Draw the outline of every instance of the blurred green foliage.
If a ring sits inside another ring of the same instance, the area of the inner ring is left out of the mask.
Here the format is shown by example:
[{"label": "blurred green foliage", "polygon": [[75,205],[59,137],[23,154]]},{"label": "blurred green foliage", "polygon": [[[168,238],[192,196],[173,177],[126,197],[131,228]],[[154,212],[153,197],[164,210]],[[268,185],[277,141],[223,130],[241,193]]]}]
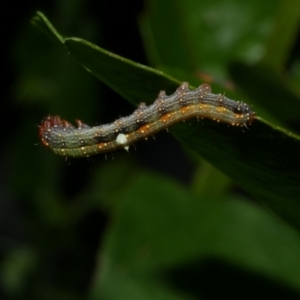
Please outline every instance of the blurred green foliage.
[{"label": "blurred green foliage", "polygon": [[[79,38],[65,37],[61,33],[79,36],[105,46],[105,26],[109,27],[110,39],[121,39],[131,49],[137,47],[112,20],[105,10],[99,12],[100,29],[88,11],[88,2],[78,0],[74,3],[60,1],[57,10],[59,14],[52,20],[58,32],[42,13],[37,13],[31,21],[43,34],[33,28],[22,31],[14,47],[13,55],[18,76],[13,87],[13,99],[21,112],[18,127],[5,153],[10,163],[9,183],[20,208],[25,241],[17,241],[8,247],[8,240],[2,243],[6,248],[0,279],[6,297],[12,299],[215,299],[221,298],[236,299],[271,298],[298,299],[300,291],[300,246],[299,171],[300,167],[298,130],[300,122],[299,81],[299,58],[296,54],[300,12],[300,4],[294,0],[241,1],[153,0],[146,1],[143,11],[133,23],[138,24],[149,64],[157,70],[140,65],[109,52],[113,50],[107,44],[107,51]],[[119,115],[119,108],[129,115],[133,106],[124,106],[125,99],[135,105],[141,102],[152,103],[160,89],[172,93],[182,80],[196,86],[205,81],[211,82],[214,92],[226,92],[230,97],[251,103],[260,117],[247,132],[208,122],[175,125],[171,131],[180,143],[160,133],[156,142],[140,143],[128,154],[120,151],[97,158],[65,161],[39,146],[33,147],[37,142],[37,125],[46,114],[59,114],[69,120],[80,118],[89,124],[110,122]],[[97,82],[96,77],[122,96],[122,100]],[[94,75],[85,72],[78,62]]]}]

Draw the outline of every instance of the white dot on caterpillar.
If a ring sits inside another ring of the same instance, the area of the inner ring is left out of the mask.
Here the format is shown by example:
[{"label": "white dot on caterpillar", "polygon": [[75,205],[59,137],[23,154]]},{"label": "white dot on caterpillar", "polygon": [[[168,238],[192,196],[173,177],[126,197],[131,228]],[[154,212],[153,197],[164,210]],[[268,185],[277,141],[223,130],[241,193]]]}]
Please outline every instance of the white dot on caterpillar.
[{"label": "white dot on caterpillar", "polygon": [[[127,143],[128,140],[125,134],[121,133],[117,135],[116,141],[117,143],[122,145]],[[127,152],[129,150],[129,146],[125,146],[124,148]]]}]

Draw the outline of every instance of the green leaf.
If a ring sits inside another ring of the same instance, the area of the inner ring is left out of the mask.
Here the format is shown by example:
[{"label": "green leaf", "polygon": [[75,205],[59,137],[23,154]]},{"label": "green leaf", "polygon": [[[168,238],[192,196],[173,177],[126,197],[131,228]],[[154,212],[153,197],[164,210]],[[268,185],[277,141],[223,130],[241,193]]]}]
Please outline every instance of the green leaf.
[{"label": "green leaf", "polygon": [[285,70],[289,55],[292,49],[294,43],[297,36],[299,27],[300,19],[300,2],[297,0],[287,0],[285,1],[281,1],[278,8],[277,17],[275,21],[275,25],[271,34],[266,48],[266,52],[263,59],[264,63],[271,67],[274,70],[280,73]]},{"label": "green leaf", "polygon": [[229,70],[231,75],[238,87],[242,89],[245,94],[251,100],[254,107],[262,107],[265,111],[261,110],[262,113],[266,112],[277,119],[282,123],[290,126],[300,118],[300,105],[299,96],[291,88],[287,81],[267,66],[262,64],[248,65],[241,62],[236,62],[231,64]]},{"label": "green leaf", "polygon": [[31,21],[32,25],[37,27],[38,28],[47,35],[51,38],[55,40],[60,42],[60,44],[63,43],[63,38],[58,32],[55,28],[49,21],[42,12],[37,11],[36,16],[33,17]]},{"label": "green leaf", "polygon": [[[268,213],[261,210],[253,204],[238,200],[219,201],[211,198],[196,198],[177,183],[169,181],[155,174],[139,174],[138,178],[119,196],[119,206],[100,256],[99,268],[95,278],[91,293],[91,299],[133,299],[202,299],[208,291],[211,299],[240,299],[241,287],[251,286],[249,293],[259,295],[266,293],[272,299],[277,293],[281,294],[283,289],[287,298],[290,294],[299,296],[300,286],[300,260],[299,256],[300,240],[298,232]],[[195,292],[184,284],[195,279],[192,284],[198,288]],[[215,286],[224,287],[213,291],[208,290]],[[293,289],[298,290],[294,294]],[[254,280],[253,276],[259,279]],[[238,297],[234,296],[238,292]]]},{"label": "green leaf", "polygon": [[[299,137],[277,127],[274,127],[261,119],[257,119],[253,125],[247,130],[234,129],[216,124],[212,123],[207,127],[195,122],[189,128],[179,127],[174,128],[177,137],[206,159],[211,162],[250,193],[273,209],[280,215],[298,226],[300,225],[299,218],[299,173],[297,170],[300,165],[300,161],[298,158],[300,144]],[[195,140],[195,136],[202,137]]]},{"label": "green leaf", "polygon": [[142,32],[147,44],[146,51],[154,66],[164,65],[181,67],[190,72],[207,72],[212,76],[224,79],[227,75],[226,66],[233,59],[239,58],[248,62],[256,62],[263,56],[265,48],[265,42],[268,38],[268,34],[272,27],[279,0],[268,0],[264,1],[256,0],[248,1],[232,0],[228,1],[218,0],[209,1],[185,0],[174,1],[170,0],[153,0],[147,1],[149,8],[142,19]]},{"label": "green leaf", "polygon": [[[173,134],[188,147],[194,150],[235,181],[251,194],[263,202],[291,224],[300,227],[300,208],[299,204],[300,184],[300,159],[299,155],[300,145],[299,137],[258,118],[249,129],[236,128],[208,121],[203,123],[192,122],[192,126],[185,124],[177,124],[172,130]],[[169,93],[173,93],[179,82],[164,73],[136,63],[111,53],[93,44],[78,38],[64,38],[64,44],[69,54],[81,64],[90,72],[119,93],[125,98],[136,105],[142,102],[152,103],[160,90],[165,90]],[[52,32],[53,28],[44,17],[39,19]],[[56,30],[52,33],[56,36]]]},{"label": "green leaf", "polygon": [[79,38],[65,38],[64,43],[70,55],[83,65],[86,69],[130,102],[137,105],[141,102],[152,103],[157,96],[158,92],[163,86],[168,93],[173,92],[179,86],[180,82],[162,72],[134,62],[105,50],[91,43]]}]

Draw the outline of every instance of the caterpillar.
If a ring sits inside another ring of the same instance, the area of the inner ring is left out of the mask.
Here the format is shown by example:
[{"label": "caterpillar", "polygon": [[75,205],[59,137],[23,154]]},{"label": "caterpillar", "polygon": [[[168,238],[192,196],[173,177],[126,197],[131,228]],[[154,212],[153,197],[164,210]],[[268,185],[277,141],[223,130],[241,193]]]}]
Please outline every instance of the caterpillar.
[{"label": "caterpillar", "polygon": [[39,127],[39,136],[43,145],[50,149],[56,154],[68,157],[88,157],[96,154],[108,152],[120,148],[129,149],[129,146],[142,139],[145,139],[159,131],[168,127],[178,122],[193,118],[205,118],[229,124],[233,126],[246,126],[252,123],[256,116],[248,104],[234,101],[220,94],[212,94],[210,85],[205,83],[193,90],[189,90],[189,83],[183,82],[172,95],[167,96],[165,91],[161,91],[152,105],[148,106],[142,102],[137,109],[130,115],[126,117],[120,118],[109,124],[92,127],[85,124],[80,120],[76,120],[77,128],[71,124],[58,116],[49,116],[44,119]]}]

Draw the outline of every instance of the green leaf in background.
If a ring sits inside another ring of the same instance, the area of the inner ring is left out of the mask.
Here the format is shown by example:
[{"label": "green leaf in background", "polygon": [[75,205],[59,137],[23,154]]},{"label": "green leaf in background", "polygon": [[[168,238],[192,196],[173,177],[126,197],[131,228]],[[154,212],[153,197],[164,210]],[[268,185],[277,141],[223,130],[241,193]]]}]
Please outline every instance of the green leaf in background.
[{"label": "green leaf in background", "polygon": [[256,62],[264,55],[265,43],[272,28],[274,16],[279,0],[272,0],[262,1],[258,0],[248,1],[233,0],[229,1],[214,0],[210,1],[188,0],[173,1],[147,0],[148,9],[141,19],[143,38],[148,41],[146,50],[152,64],[156,66],[178,66],[189,72],[207,72],[214,76],[226,79],[226,65],[233,59],[242,59],[248,62]]},{"label": "green leaf in background", "polygon": [[[300,250],[300,240],[298,232],[276,218],[252,204],[236,199],[221,201],[211,198],[196,198],[188,191],[177,183],[169,181],[156,175],[148,174],[141,174],[130,187],[124,190],[118,201],[120,205],[116,212],[104,247],[99,255],[100,267],[94,281],[91,293],[91,299],[119,300],[132,299],[203,299],[240,299],[251,299],[257,294],[261,300],[263,294],[273,299],[284,295],[289,299],[298,299],[300,288],[300,259],[298,254]],[[246,280],[249,291],[245,294],[243,280]],[[259,286],[253,277],[261,278],[262,282]],[[177,277],[173,279],[175,267],[179,269]],[[185,271],[179,267],[185,265]]]},{"label": "green leaf in background", "polygon": [[[291,224],[300,227],[299,184],[300,180],[299,169],[300,165],[299,150],[300,144],[299,137],[266,122],[259,117],[249,129],[231,128],[226,125],[209,122],[197,123],[192,121],[192,126],[185,124],[180,124],[171,129],[175,136],[185,143],[185,145],[194,150],[224,172],[251,194],[263,202]],[[152,103],[159,90],[165,90],[170,94],[179,83],[163,73],[130,61],[113,54],[79,38],[65,38],[64,44],[69,54],[85,67],[89,71],[124,97],[136,105],[142,102]],[[50,24],[42,14],[38,13],[40,23]],[[48,25],[50,33],[54,27]]]},{"label": "green leaf in background", "polygon": [[275,25],[270,36],[267,44],[266,51],[263,58],[264,63],[268,65],[271,69],[280,73],[284,71],[288,61],[289,56],[298,33],[298,27],[300,20],[300,5],[299,1],[295,0],[288,0],[286,1],[280,1],[278,6],[277,17],[276,15]]}]

